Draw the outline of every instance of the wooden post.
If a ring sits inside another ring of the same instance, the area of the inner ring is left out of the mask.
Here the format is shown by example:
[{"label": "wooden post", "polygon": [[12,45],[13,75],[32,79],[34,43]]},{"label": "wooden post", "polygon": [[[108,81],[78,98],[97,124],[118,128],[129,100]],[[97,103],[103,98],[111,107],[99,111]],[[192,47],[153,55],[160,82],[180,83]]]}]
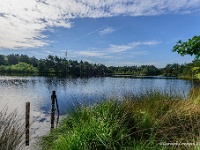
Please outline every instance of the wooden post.
[{"label": "wooden post", "polygon": [[30,121],[30,102],[26,102],[26,111],[25,124],[25,129],[26,127],[25,132],[26,130],[25,137],[25,142],[26,146],[29,146],[29,135]]},{"label": "wooden post", "polygon": [[52,91],[51,100],[52,104],[51,102],[51,129],[55,128],[54,127],[55,113],[55,103],[56,95],[56,91]]},{"label": "wooden post", "polygon": [[59,118],[60,112],[59,114],[59,109],[57,97],[56,98],[56,106],[58,115],[57,113],[58,116],[57,117],[56,128],[58,126]]}]

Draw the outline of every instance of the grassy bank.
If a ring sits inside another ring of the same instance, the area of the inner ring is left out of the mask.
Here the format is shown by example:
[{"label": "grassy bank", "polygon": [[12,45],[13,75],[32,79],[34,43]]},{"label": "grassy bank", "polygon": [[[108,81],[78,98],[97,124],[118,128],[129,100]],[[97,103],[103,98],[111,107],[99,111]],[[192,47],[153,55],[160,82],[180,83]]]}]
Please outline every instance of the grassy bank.
[{"label": "grassy bank", "polygon": [[196,143],[199,141],[200,121],[200,98],[197,91],[192,91],[188,99],[183,99],[177,96],[173,96],[156,91],[148,91],[135,97],[134,95],[126,97],[124,101],[106,100],[101,103],[86,107],[79,108],[76,110],[68,114],[62,121],[57,129],[55,129],[49,134],[43,137],[40,142],[41,149],[48,150],[75,150],[80,149],[84,150],[95,149],[114,149],[120,150],[123,149],[146,150],[150,149],[154,150],[167,149],[200,149]]},{"label": "grassy bank", "polygon": [[19,150],[23,149],[25,144],[24,143],[24,126],[25,126],[21,121],[22,117],[18,117],[21,116],[17,111],[18,110],[12,111],[14,112],[9,113],[6,108],[0,111],[0,150]]}]

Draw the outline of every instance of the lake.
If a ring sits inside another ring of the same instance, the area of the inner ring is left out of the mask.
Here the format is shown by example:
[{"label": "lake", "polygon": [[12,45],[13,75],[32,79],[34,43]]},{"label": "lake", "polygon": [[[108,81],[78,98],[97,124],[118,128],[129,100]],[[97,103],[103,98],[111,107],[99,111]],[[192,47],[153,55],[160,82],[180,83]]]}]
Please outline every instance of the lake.
[{"label": "lake", "polygon": [[188,93],[192,86],[191,81],[177,79],[153,78],[127,78],[107,77],[79,78],[68,78],[46,77],[27,77],[5,76],[0,76],[0,110],[7,106],[10,112],[17,108],[19,111],[23,113],[25,108],[25,103],[29,101],[31,104],[31,117],[34,122],[32,128],[38,128],[36,135],[40,135],[44,134],[49,131],[50,125],[50,121],[51,97],[52,91],[55,90],[57,97],[61,114],[61,115],[65,114],[69,111],[74,107],[91,104],[95,102],[99,102],[103,99],[110,98],[115,98],[119,100],[123,100],[123,97],[130,94],[138,94],[147,90],[152,90],[152,89],[164,91],[173,94],[177,94],[187,98]]},{"label": "lake", "polygon": [[111,98],[113,97],[120,98],[128,94],[137,94],[144,91],[154,89],[169,92],[173,94],[179,94],[183,96],[187,96],[188,92],[192,86],[190,81],[177,79],[153,78],[120,78],[112,77],[90,78],[68,78],[46,77],[26,77],[0,76],[0,88],[1,94],[0,96],[1,106],[7,103],[13,107],[20,105],[28,101],[30,101],[33,109],[40,111],[44,113],[48,113],[50,109],[51,95],[52,91],[55,90],[59,104],[61,113],[63,113],[75,105],[79,105],[88,104],[99,101],[106,98]]}]

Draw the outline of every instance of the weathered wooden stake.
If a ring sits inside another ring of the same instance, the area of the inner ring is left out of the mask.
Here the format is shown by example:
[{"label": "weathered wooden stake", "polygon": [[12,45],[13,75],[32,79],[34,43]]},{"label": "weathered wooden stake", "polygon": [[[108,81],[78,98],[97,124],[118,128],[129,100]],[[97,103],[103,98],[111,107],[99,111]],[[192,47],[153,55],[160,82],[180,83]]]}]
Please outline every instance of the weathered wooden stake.
[{"label": "weathered wooden stake", "polygon": [[55,128],[54,127],[55,113],[55,103],[56,95],[56,91],[52,91],[51,100],[52,101],[51,106],[51,129]]},{"label": "weathered wooden stake", "polygon": [[25,124],[25,131],[26,129],[25,138],[25,142],[26,146],[29,146],[29,135],[30,121],[30,102],[26,102],[26,111]]},{"label": "weathered wooden stake", "polygon": [[56,98],[56,106],[58,115],[57,113],[58,116],[57,117],[56,128],[58,126],[59,118],[60,112],[59,114],[59,109],[57,97]]}]

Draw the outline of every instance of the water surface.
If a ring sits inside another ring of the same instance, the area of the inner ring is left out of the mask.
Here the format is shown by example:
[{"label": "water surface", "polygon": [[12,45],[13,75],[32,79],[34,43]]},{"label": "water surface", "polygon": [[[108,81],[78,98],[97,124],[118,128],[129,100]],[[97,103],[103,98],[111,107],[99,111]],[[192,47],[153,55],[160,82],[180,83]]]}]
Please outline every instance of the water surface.
[{"label": "water surface", "polygon": [[55,89],[57,97],[61,114],[66,114],[69,110],[78,105],[86,105],[101,101],[101,100],[114,97],[120,100],[124,96],[128,94],[137,94],[144,91],[153,89],[158,90],[164,91],[173,94],[179,94],[183,96],[183,97],[187,97],[187,95],[192,86],[190,81],[176,79],[148,78],[120,78],[112,77],[90,78],[68,78],[46,77],[26,77],[4,76],[0,76],[0,110],[7,105],[10,112],[16,108],[23,112],[25,108],[25,103],[29,101],[31,104],[31,117],[34,122],[33,127],[38,128],[38,134],[45,133],[40,131],[49,131],[50,125],[50,117],[49,117],[51,106],[51,93]]}]

